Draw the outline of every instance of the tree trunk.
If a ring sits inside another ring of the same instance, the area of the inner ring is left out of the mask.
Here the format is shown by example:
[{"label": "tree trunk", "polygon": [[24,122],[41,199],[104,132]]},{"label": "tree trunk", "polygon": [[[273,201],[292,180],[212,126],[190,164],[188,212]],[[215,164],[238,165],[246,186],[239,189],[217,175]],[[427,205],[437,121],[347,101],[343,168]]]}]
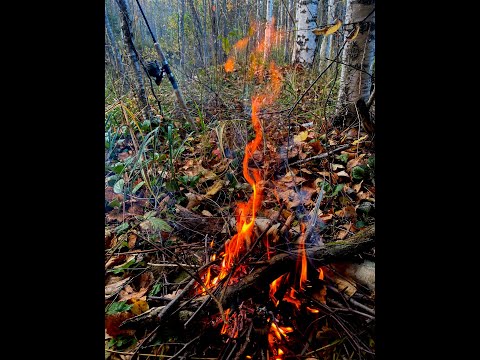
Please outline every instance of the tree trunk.
[{"label": "tree trunk", "polygon": [[292,59],[293,63],[298,63],[306,65],[311,65],[313,62],[316,48],[317,36],[312,31],[316,26],[316,22],[318,6],[318,0],[301,0],[297,2],[296,13],[296,31],[294,51]]},{"label": "tree trunk", "polygon": [[180,50],[181,54],[180,58],[181,64],[182,69],[185,71],[185,50],[186,52],[185,45],[185,20],[184,22],[185,14],[185,0],[179,0],[181,1],[180,12]]},{"label": "tree trunk", "polygon": [[202,42],[201,39],[204,38],[204,30],[200,21],[197,10],[196,9],[193,0],[187,0],[191,12],[195,27],[196,31],[195,37],[197,42],[197,50],[201,59],[203,60],[203,65],[206,66],[207,62],[206,52],[205,50],[205,46],[202,46]]},{"label": "tree trunk", "polygon": [[122,20],[122,32],[124,36],[124,41],[128,50],[129,55],[134,71],[136,86],[136,92],[142,112],[143,119],[149,119],[151,116],[151,111],[147,99],[138,57],[135,51],[135,48],[133,42],[133,33],[131,30],[131,26],[132,22],[129,8],[127,0],[118,0],[117,3],[120,9]]},{"label": "tree trunk", "polygon": [[287,3],[288,9],[286,9],[285,33],[285,40],[284,57],[285,63],[289,61],[290,50],[290,46],[291,32],[289,31],[292,25],[291,15],[292,5],[293,0],[285,0]]},{"label": "tree trunk", "polygon": [[[357,118],[357,112],[355,108],[356,101],[360,99],[367,102],[370,94],[371,86],[371,76],[367,74],[370,71],[374,56],[375,48],[375,14],[373,11],[375,7],[375,0],[348,0],[346,9],[345,24],[353,23],[362,21],[371,13],[372,13],[367,19],[360,24],[360,29],[356,39],[347,42],[343,50],[342,63],[350,66],[342,65],[340,86],[335,117],[336,122],[343,121],[348,125],[352,120]],[[345,37],[352,29],[346,28],[345,33]]]},{"label": "tree trunk", "polygon": [[110,51],[113,57],[114,62],[117,70],[123,79],[125,72],[124,68],[120,53],[116,45],[116,41],[115,40],[110,22],[108,17],[106,7],[105,9],[105,22],[106,32],[110,43],[109,47],[109,51]]},{"label": "tree trunk", "polygon": [[[331,59],[332,51],[331,53],[332,47],[333,35],[326,36],[322,36],[323,40],[320,49],[320,53],[319,70],[323,71],[330,62],[324,59],[329,58]],[[328,7],[326,19],[326,23],[322,23],[321,25],[329,25],[333,24],[339,12],[338,9],[340,6],[340,0],[328,0]]]},{"label": "tree trunk", "polygon": [[271,42],[271,37],[273,22],[273,0],[267,0],[266,5],[266,20],[264,50],[264,59],[266,62],[270,54]]}]

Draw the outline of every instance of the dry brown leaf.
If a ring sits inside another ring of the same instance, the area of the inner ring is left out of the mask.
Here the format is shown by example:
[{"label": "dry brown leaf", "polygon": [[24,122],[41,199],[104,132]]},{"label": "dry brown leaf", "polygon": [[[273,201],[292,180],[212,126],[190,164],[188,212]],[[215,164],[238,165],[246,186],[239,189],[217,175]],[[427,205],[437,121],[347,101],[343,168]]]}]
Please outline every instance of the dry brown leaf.
[{"label": "dry brown leaf", "polygon": [[187,197],[188,201],[188,203],[186,207],[189,211],[190,210],[200,204],[203,199],[203,196],[191,193],[186,193],[185,196]]},{"label": "dry brown leaf", "polygon": [[125,335],[130,336],[134,334],[136,330],[128,329],[120,329],[119,327],[123,322],[129,318],[133,317],[133,314],[129,312],[123,312],[110,315],[106,316],[105,321],[105,327],[106,331],[110,336],[115,337],[121,335]]},{"label": "dry brown leaf", "polygon": [[202,209],[201,214],[207,217],[213,217],[213,214],[207,210],[203,210]]},{"label": "dry brown leaf", "polygon": [[363,182],[363,180],[361,180],[360,183],[356,184],[355,183],[352,187],[354,191],[358,193],[360,190],[361,186]]},{"label": "dry brown leaf", "polygon": [[324,214],[320,216],[321,220],[325,222],[326,222],[330,221],[333,217],[333,214]]},{"label": "dry brown leaf", "polygon": [[332,168],[334,172],[335,171],[338,169],[344,169],[345,167],[341,164],[332,164]]},{"label": "dry brown leaf", "polygon": [[129,232],[127,236],[128,240],[127,244],[129,249],[133,249],[135,247],[136,241],[138,237],[136,233],[132,232]]},{"label": "dry brown leaf", "polygon": [[300,169],[302,173],[303,172],[306,173],[310,175],[311,174],[313,174],[313,172],[306,168],[302,168]]},{"label": "dry brown leaf", "polygon": [[342,240],[346,238],[347,236],[353,229],[354,228],[352,223],[349,223],[345,225],[342,225],[343,228],[345,228],[345,230],[340,230],[337,235],[336,238],[337,239]]},{"label": "dry brown leaf", "polygon": [[150,271],[146,271],[140,275],[139,286],[141,288],[146,288],[148,289],[153,283],[155,281],[153,273]]},{"label": "dry brown leaf", "polygon": [[320,153],[321,152],[325,152],[325,149],[319,140],[316,141],[311,143],[307,144],[310,145],[316,154]]},{"label": "dry brown leaf", "polygon": [[339,177],[345,177],[350,178],[350,177],[347,172],[346,172],[343,170],[335,174]]},{"label": "dry brown leaf", "polygon": [[225,182],[223,182],[225,181],[221,179],[219,180],[218,180],[210,187],[205,195],[205,196],[210,197],[214,195],[219,191],[221,190]]},{"label": "dry brown leaf", "polygon": [[113,256],[109,259],[105,265],[105,270],[106,270],[112,266],[121,263],[123,263],[126,257],[126,255],[119,255],[117,256]]},{"label": "dry brown leaf", "polygon": [[130,206],[128,210],[128,213],[132,215],[143,215],[144,213],[143,207],[140,206],[136,204],[134,204]]},{"label": "dry brown leaf", "polygon": [[122,200],[123,202],[123,194],[117,194],[113,191],[113,187],[110,186],[105,188],[105,200],[109,202],[114,201],[112,200],[116,199],[121,202]]},{"label": "dry brown leaf", "polygon": [[132,291],[134,292],[129,292],[134,289],[130,288],[128,289],[129,291],[127,291],[127,287],[126,285],[125,290],[121,290],[119,294],[119,301],[128,301],[133,302],[142,297],[147,293],[148,289],[146,288],[141,288],[138,292]]},{"label": "dry brown leaf", "polygon": [[341,27],[342,23],[343,22],[339,19],[337,19],[333,25],[329,25],[321,28],[317,28],[312,30],[313,33],[318,36],[319,35],[323,35],[325,36],[330,35],[336,32]]},{"label": "dry brown leaf", "polygon": [[357,289],[354,284],[344,279],[339,276],[334,276],[333,281],[334,281],[336,285],[338,290],[349,298],[354,295],[357,291]]},{"label": "dry brown leaf", "polygon": [[318,301],[322,303],[322,304],[326,304],[326,300],[327,290],[326,285],[323,284],[320,288],[320,289],[314,292],[313,294],[313,298]]},{"label": "dry brown leaf", "polygon": [[105,285],[105,299],[107,299],[109,298],[121,290],[125,284],[129,281],[131,277],[126,277],[128,278],[123,279],[107,285],[106,287]]},{"label": "dry brown leaf", "polygon": [[106,219],[108,222],[115,221],[122,222],[124,218],[123,211],[120,211],[119,209],[115,209],[106,214]]},{"label": "dry brown leaf", "polygon": [[335,215],[342,217],[351,218],[355,218],[356,216],[356,212],[354,207],[350,205],[349,205],[335,212]]},{"label": "dry brown leaf", "polygon": [[360,200],[369,199],[369,194],[366,192],[361,191],[356,194],[357,199]]},{"label": "dry brown leaf", "polygon": [[363,164],[364,161],[363,158],[365,155],[366,154],[361,154],[360,156],[355,158],[348,161],[346,167],[347,172],[349,172],[350,173],[352,169],[356,166]]}]

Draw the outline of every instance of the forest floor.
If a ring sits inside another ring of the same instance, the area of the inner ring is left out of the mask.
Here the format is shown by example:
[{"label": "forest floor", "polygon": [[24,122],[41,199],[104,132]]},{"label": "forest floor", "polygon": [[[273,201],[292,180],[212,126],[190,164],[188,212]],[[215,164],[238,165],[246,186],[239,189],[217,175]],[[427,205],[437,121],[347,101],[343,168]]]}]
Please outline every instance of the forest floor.
[{"label": "forest floor", "polygon": [[[307,75],[292,67],[281,68],[282,91],[279,97],[258,111],[263,137],[258,148],[247,159],[248,169],[257,169],[261,179],[255,183],[262,196],[252,232],[228,276],[214,286],[211,279],[222,272],[221,258],[225,255],[225,243],[238,233],[239,209],[253,197],[252,185],[247,182],[242,166],[246,144],[254,139],[251,98],[244,99],[245,80],[240,71],[221,75],[222,91],[188,101],[189,108],[198,109],[196,119],[200,132],[188,131],[172,95],[164,95],[162,102],[164,114],[157,127],[153,122],[140,123],[130,114],[128,101],[107,106],[108,111],[116,113],[109,118],[106,151],[105,196],[105,359],[155,358],[214,359],[373,359],[375,351],[374,272],[375,252],[373,243],[344,258],[332,259],[303,256],[301,251],[313,251],[328,244],[348,247],[350,239],[375,225],[375,154],[372,136],[363,131],[358,121],[348,126],[333,127],[325,118],[335,99],[326,81],[311,89],[289,116],[289,110],[309,84]],[[293,270],[272,270],[266,287],[248,275],[266,273],[283,254],[299,257]],[[227,286],[236,289],[250,281],[254,288],[253,295],[236,295],[223,302]],[[263,92],[271,74],[265,72],[263,79],[250,86],[250,94]],[[207,290],[192,280],[201,278]]]}]

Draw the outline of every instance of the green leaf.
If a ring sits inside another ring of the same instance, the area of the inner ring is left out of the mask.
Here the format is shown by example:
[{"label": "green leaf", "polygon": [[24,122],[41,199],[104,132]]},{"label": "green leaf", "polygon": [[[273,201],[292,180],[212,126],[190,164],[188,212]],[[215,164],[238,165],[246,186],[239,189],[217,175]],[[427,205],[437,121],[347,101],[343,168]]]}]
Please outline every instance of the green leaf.
[{"label": "green leaf", "polygon": [[115,228],[115,232],[118,234],[119,234],[125,231],[130,227],[129,223],[125,222],[121,224]]},{"label": "green leaf", "polygon": [[164,285],[160,283],[156,283],[158,284],[153,285],[152,289],[149,293],[149,296],[154,296],[158,293],[159,293],[163,286]]},{"label": "green leaf", "polygon": [[115,199],[111,201],[108,205],[108,206],[113,208],[118,207],[122,206],[121,205],[121,202],[117,199]]},{"label": "green leaf", "polygon": [[151,223],[154,230],[161,231],[171,232],[173,230],[170,225],[166,222],[164,220],[153,217],[149,219],[150,223]]},{"label": "green leaf", "polygon": [[121,194],[123,191],[124,183],[124,179],[120,179],[115,183],[113,187],[113,191],[118,194]]},{"label": "green leaf", "polygon": [[135,258],[132,258],[131,260],[125,263],[120,266],[113,269],[110,271],[114,274],[117,274],[122,272],[130,267],[136,263]]},{"label": "green leaf", "polygon": [[333,196],[331,197],[335,196],[343,189],[344,185],[345,184],[340,184],[336,185],[336,186],[331,196]]},{"label": "green leaf", "polygon": [[106,312],[107,315],[112,315],[116,313],[124,312],[130,310],[130,308],[134,305],[130,305],[128,304],[124,301],[119,301],[121,302],[113,302],[108,308]]},{"label": "green leaf", "polygon": [[366,171],[365,166],[357,166],[352,169],[352,178],[355,180],[360,180],[364,178],[366,174]]},{"label": "green leaf", "polygon": [[119,162],[117,163],[112,167],[112,171],[116,174],[121,174],[124,169],[125,169],[125,165],[122,163]]},{"label": "green leaf", "polygon": [[336,159],[340,161],[340,162],[347,163],[348,159],[348,154],[340,154],[342,155],[338,155],[337,154]]},{"label": "green leaf", "polygon": [[375,170],[375,156],[373,156],[369,158],[367,162],[368,165],[371,169]]},{"label": "green leaf", "polygon": [[357,221],[355,227],[359,229],[366,226],[366,224],[362,221]]},{"label": "green leaf", "polygon": [[135,194],[145,183],[145,181],[142,181],[136,185],[132,190],[132,194]]}]

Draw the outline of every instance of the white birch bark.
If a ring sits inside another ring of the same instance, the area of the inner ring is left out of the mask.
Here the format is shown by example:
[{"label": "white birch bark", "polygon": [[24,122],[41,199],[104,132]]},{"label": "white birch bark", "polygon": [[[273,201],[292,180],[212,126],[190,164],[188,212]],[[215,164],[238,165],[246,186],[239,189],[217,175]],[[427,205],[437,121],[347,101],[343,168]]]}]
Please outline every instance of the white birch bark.
[{"label": "white birch bark", "polygon": [[[375,12],[360,24],[360,31],[356,38],[352,41],[348,41],[344,48],[342,56],[342,62],[350,66],[342,65],[340,85],[336,111],[336,117],[352,115],[356,118],[355,109],[355,104],[360,98],[367,102],[370,94],[371,82],[371,76],[367,74],[370,70],[373,62],[375,50]],[[347,0],[347,4],[345,20],[346,24],[353,23],[361,21],[375,9],[375,0]],[[345,28],[345,36],[351,31],[351,27]]]},{"label": "white birch bark", "polygon": [[297,2],[296,11],[296,28],[294,50],[292,58],[292,62],[301,64],[310,65],[313,63],[316,48],[317,36],[312,31],[316,26],[316,22],[319,0],[301,0]]},{"label": "white birch bark", "polygon": [[264,59],[266,62],[268,58],[270,53],[271,43],[272,21],[273,13],[273,0],[266,0],[266,25],[265,30],[264,51]]}]

